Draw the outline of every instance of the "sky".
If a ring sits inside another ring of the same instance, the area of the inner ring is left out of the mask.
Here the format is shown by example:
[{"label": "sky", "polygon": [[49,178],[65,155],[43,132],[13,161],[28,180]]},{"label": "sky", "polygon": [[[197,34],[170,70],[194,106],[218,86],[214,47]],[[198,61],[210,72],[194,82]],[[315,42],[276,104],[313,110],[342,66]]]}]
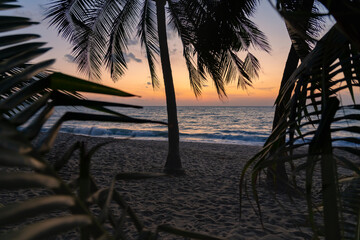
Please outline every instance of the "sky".
[{"label": "sky", "polygon": [[[196,98],[191,89],[185,62],[182,55],[182,47],[176,33],[169,31],[168,36],[168,42],[177,102],[178,106],[273,106],[275,100],[278,92],[283,71],[288,52],[290,48],[290,41],[284,23],[279,14],[275,11],[267,0],[262,0],[258,8],[252,19],[265,34],[267,36],[272,49],[270,53],[263,52],[252,49],[249,50],[259,59],[261,66],[259,78],[253,80],[253,86],[245,90],[236,87],[236,83],[230,84],[226,86],[227,98],[219,99],[211,79],[209,79],[200,97]],[[105,85],[113,87],[141,96],[141,98],[131,98],[106,97],[97,94],[87,95],[89,98],[94,99],[135,104],[145,106],[162,106],[166,104],[165,100],[164,85],[160,78],[161,86],[157,89],[152,89],[149,70],[144,49],[141,48],[139,41],[133,40],[129,46],[126,56],[128,68],[124,76],[114,83],[105,69],[102,75],[101,83]],[[48,59],[57,59],[52,68],[57,71],[87,79],[85,75],[78,72],[76,64],[72,62],[71,50],[72,46],[59,36],[57,31],[54,27],[50,27],[46,21],[42,21],[44,17],[43,13],[49,0],[18,0],[19,4],[25,7],[9,11],[9,14],[28,17],[35,21],[41,22],[40,24],[21,31],[27,32],[38,33],[43,37],[39,40],[47,43],[46,47],[52,47],[52,50],[38,58],[37,61]],[[157,68],[158,77],[162,76],[160,65],[158,63]]]}]

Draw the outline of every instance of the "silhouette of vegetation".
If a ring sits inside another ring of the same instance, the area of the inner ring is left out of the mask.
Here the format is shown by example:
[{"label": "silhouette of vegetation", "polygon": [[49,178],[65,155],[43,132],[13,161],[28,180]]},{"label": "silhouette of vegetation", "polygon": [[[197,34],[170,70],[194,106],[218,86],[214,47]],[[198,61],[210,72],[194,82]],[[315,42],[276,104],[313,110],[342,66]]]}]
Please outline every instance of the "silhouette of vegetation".
[{"label": "silhouette of vegetation", "polygon": [[[300,61],[302,61],[308,54],[314,46],[316,39],[319,35],[323,27],[323,18],[320,16],[314,0],[301,0],[299,1],[281,1],[279,5],[281,9],[281,14],[287,16],[285,23],[288,33],[292,43],[288,56],[284,70],[279,91],[281,93],[291,75],[296,69]],[[290,192],[288,181],[289,181],[284,163],[277,163],[267,169],[267,173],[268,183],[274,187],[276,191],[284,192],[285,191]],[[287,93],[283,97],[283,101],[276,105],[273,123],[273,131],[276,127],[285,111],[285,105],[290,99],[293,88],[289,88]],[[284,134],[281,142],[279,139],[278,144],[281,145],[285,143],[285,136]],[[275,173],[277,177],[273,177]]]},{"label": "silhouette of vegetation", "polygon": [[[126,65],[124,54],[127,44],[137,26],[137,35],[146,51],[153,87],[160,86],[156,72],[156,57],[160,55],[165,90],[168,119],[168,154],[164,170],[169,173],[183,173],[179,152],[179,132],[175,94],[168,47],[167,40],[167,26],[165,9],[170,19],[170,24],[178,34],[183,46],[183,53],[189,73],[190,84],[196,96],[200,95],[202,87],[208,76],[212,79],[220,97],[226,96],[225,85],[230,82],[237,81],[239,87],[245,88],[251,84],[251,79],[256,76],[259,68],[259,62],[249,51],[250,46],[264,50],[269,52],[269,46],[265,36],[249,18],[253,12],[258,1],[252,0],[239,1],[235,0],[223,1],[173,0],[135,0],[105,0],[101,1],[93,0],[76,0],[70,2],[66,0],[59,0],[50,4],[47,13],[51,25],[55,25],[61,35],[73,44],[73,54],[79,69],[87,73],[93,78],[100,78],[100,69],[104,63],[115,80],[120,77],[124,72]],[[240,50],[248,53],[244,61],[239,58],[237,54]]]},{"label": "silhouette of vegetation", "polygon": [[[162,173],[120,173],[113,177],[111,185],[105,188],[99,188],[90,173],[91,157],[97,150],[108,142],[100,144],[88,149],[84,142],[78,142],[69,148],[64,150],[64,155],[58,158],[53,165],[44,159],[44,154],[50,150],[62,123],[69,120],[85,120],[140,123],[149,123],[166,124],[161,122],[141,119],[135,119],[109,109],[104,106],[131,107],[140,107],[124,104],[87,100],[79,92],[93,92],[124,97],[136,96],[126,92],[63,74],[46,70],[55,60],[48,60],[38,63],[28,63],[50,49],[42,47],[45,43],[27,41],[41,37],[34,34],[9,34],[10,31],[30,26],[36,23],[27,18],[11,16],[0,16],[0,31],[9,35],[0,36],[0,89],[1,93],[0,108],[0,172],[0,190],[12,193],[25,189],[36,194],[28,195],[22,202],[20,198],[13,202],[5,202],[1,198],[0,209],[0,239],[48,239],[53,236],[79,230],[77,237],[84,239],[127,239],[130,226],[124,222],[131,223],[139,239],[157,239],[161,232],[189,238],[206,239],[220,239],[215,237],[188,231],[165,225],[158,226],[155,232],[149,232],[139,218],[118,192],[114,188],[115,181],[122,179],[142,179],[168,176]],[[49,131],[40,136],[39,132],[46,121],[52,114],[55,106],[85,106],[108,114],[87,114],[80,112],[67,112],[53,125]],[[76,149],[80,149],[79,164],[79,176],[70,182],[63,180],[57,172],[66,165]],[[11,0],[0,1],[0,10],[12,9],[20,7]],[[120,212],[119,216],[112,214],[113,207]],[[35,147],[32,141],[35,137],[39,139]]]},{"label": "silhouette of vegetation", "polygon": [[[326,239],[359,239],[360,220],[359,183],[360,176],[359,167],[359,130],[358,123],[360,119],[359,106],[356,102],[356,91],[360,86],[359,82],[360,54],[356,39],[352,39],[358,32],[357,22],[347,22],[346,31],[343,25],[338,23],[323,36],[287,80],[282,87],[278,97],[276,103],[284,106],[284,112],[279,121],[260,152],[248,161],[242,172],[240,186],[242,192],[246,182],[246,173],[250,174],[252,193],[258,204],[256,183],[262,171],[275,164],[289,163],[289,170],[292,177],[287,182],[291,188],[296,190],[299,196],[305,196],[308,207],[308,214],[311,226],[314,232],[314,239],[324,235]],[[329,10],[330,14],[339,16],[343,9],[347,9],[346,16],[337,18],[341,22],[349,15],[356,15],[360,9],[360,4],[350,1],[335,2],[339,5],[338,10],[331,8],[332,2],[321,1]],[[345,106],[341,104],[341,95],[347,91],[353,100],[353,104]],[[321,191],[320,207],[314,203],[315,191]],[[320,172],[321,189],[315,188],[316,180],[313,176]],[[347,123],[347,127],[339,127],[335,124],[342,121]],[[304,33],[302,29],[293,24],[292,27],[299,33]],[[304,178],[304,185],[299,185],[299,178]],[[334,132],[341,133],[341,137],[334,137]],[[283,13],[279,0],[278,6],[280,13]],[[322,218],[321,222],[315,215],[319,213]],[[287,20],[291,15],[281,14]],[[274,172],[273,178],[280,177]],[[286,96],[291,93],[289,101]]]}]

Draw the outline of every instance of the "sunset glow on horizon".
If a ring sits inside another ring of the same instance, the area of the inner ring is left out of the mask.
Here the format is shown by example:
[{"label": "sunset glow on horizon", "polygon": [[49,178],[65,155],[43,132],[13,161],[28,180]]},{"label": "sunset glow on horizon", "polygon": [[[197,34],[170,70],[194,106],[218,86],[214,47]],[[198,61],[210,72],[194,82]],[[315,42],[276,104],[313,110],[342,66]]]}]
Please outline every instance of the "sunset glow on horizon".
[{"label": "sunset glow on horizon", "polygon": [[[188,77],[188,74],[182,54],[182,48],[181,43],[174,32],[170,32],[168,41],[177,102],[179,106],[201,105],[216,106],[272,106],[278,93],[281,79],[287,56],[291,43],[286,30],[284,22],[279,15],[270,5],[268,1],[262,1],[255,14],[252,19],[267,36],[272,49],[270,54],[252,49],[249,50],[260,60],[261,67],[258,79],[254,79],[253,86],[245,90],[237,87],[236,83],[229,84],[226,88],[227,98],[219,99],[211,79],[209,79],[202,92],[202,95],[197,99],[191,89]],[[105,85],[113,87],[141,96],[141,98],[125,98],[109,97],[105,98],[99,95],[91,95],[92,98],[111,101],[136,104],[144,106],[154,106],[165,105],[165,96],[162,78],[161,67],[158,60],[157,71],[160,81],[160,89],[152,89],[149,69],[144,49],[141,49],[139,41],[134,41],[128,48],[127,56],[128,68],[122,78],[115,82],[112,81],[108,72],[104,69],[101,83]],[[42,21],[45,4],[49,2],[48,0],[36,0],[32,1],[24,0],[20,0],[18,3],[24,7],[10,11],[9,14],[28,17],[35,21],[41,22],[41,24],[24,30],[24,32],[33,32],[42,35],[41,41],[49,42],[46,46],[54,48],[52,50],[37,59],[37,61],[46,59],[55,58],[56,62],[53,66],[53,70],[80,77],[86,79],[85,75],[78,72],[76,64],[72,62],[71,51],[71,46],[57,34],[57,30],[53,27],[48,28],[48,23]]]}]

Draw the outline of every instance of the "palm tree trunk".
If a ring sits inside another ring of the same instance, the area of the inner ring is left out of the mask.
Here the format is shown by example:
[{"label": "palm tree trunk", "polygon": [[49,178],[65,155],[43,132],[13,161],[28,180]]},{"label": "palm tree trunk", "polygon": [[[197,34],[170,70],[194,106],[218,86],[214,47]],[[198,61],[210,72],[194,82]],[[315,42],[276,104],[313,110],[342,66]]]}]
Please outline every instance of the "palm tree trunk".
[{"label": "palm tree trunk", "polygon": [[166,162],[164,171],[168,173],[183,173],[183,171],[179,151],[179,130],[177,116],[177,112],[175,92],[174,87],[171,68],[167,39],[166,27],[165,6],[166,0],[156,0],[156,4],[157,22],[158,32],[160,51],[161,62],[164,81],[166,97],[167,112],[168,120],[168,154]]},{"label": "palm tree trunk", "polygon": [[[273,184],[275,189],[281,191],[286,191],[288,184],[288,178],[285,167],[284,163],[279,163],[281,164],[276,164],[272,167],[268,169],[267,174],[267,178],[271,184]],[[279,92],[281,92],[284,86],[291,75],[296,69],[299,61],[299,57],[295,50],[294,46],[292,44],[286,63],[283,75]],[[290,100],[292,89],[288,92],[287,92],[282,102],[276,105],[275,113],[273,123],[273,130],[275,129],[283,115],[285,111],[285,104]],[[280,145],[285,144],[285,135],[279,144]],[[278,179],[275,182],[274,179]]]},{"label": "palm tree trunk", "polygon": [[341,234],[339,218],[339,194],[338,188],[339,184],[337,174],[337,165],[333,153],[331,133],[331,124],[339,107],[340,101],[335,97],[327,97],[326,102],[322,104],[321,120],[314,136],[309,146],[309,156],[320,156],[321,170],[322,187],[323,211],[325,239],[341,239]]},{"label": "palm tree trunk", "polygon": [[[292,44],[291,46],[286,63],[283,75],[279,92],[282,91],[283,88],[287,81],[291,75],[296,69],[298,65],[299,59],[299,58]],[[285,108],[284,104],[277,104],[276,107],[275,114],[273,122],[273,130],[277,125],[284,112]],[[291,92],[286,93],[286,94],[282,103],[285,103],[289,101],[291,96]]]}]

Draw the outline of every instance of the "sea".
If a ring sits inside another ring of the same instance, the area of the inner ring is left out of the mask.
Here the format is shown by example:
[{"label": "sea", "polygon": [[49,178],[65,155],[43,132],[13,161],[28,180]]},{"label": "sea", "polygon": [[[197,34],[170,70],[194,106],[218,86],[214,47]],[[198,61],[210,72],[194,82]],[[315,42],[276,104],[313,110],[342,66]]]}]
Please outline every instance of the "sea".
[{"label": "sea", "polygon": [[[268,106],[178,106],[178,117],[180,133],[180,141],[228,144],[253,145],[262,146],[271,132],[274,112],[275,108]],[[154,140],[167,141],[167,126],[158,124],[147,124],[121,123],[105,122],[83,121],[68,121],[63,123],[60,132],[100,137],[125,138],[144,140]],[[167,122],[166,106],[146,106],[141,109],[125,108],[110,108],[113,110],[131,117]],[[100,113],[87,108],[81,107],[56,107],[53,115],[45,124],[42,131],[45,132],[67,111],[72,111],[90,113]],[[347,137],[352,135],[348,133],[335,133],[337,137]],[[343,127],[350,124],[348,122],[339,122],[336,127]],[[340,146],[348,143],[339,142]]]}]

